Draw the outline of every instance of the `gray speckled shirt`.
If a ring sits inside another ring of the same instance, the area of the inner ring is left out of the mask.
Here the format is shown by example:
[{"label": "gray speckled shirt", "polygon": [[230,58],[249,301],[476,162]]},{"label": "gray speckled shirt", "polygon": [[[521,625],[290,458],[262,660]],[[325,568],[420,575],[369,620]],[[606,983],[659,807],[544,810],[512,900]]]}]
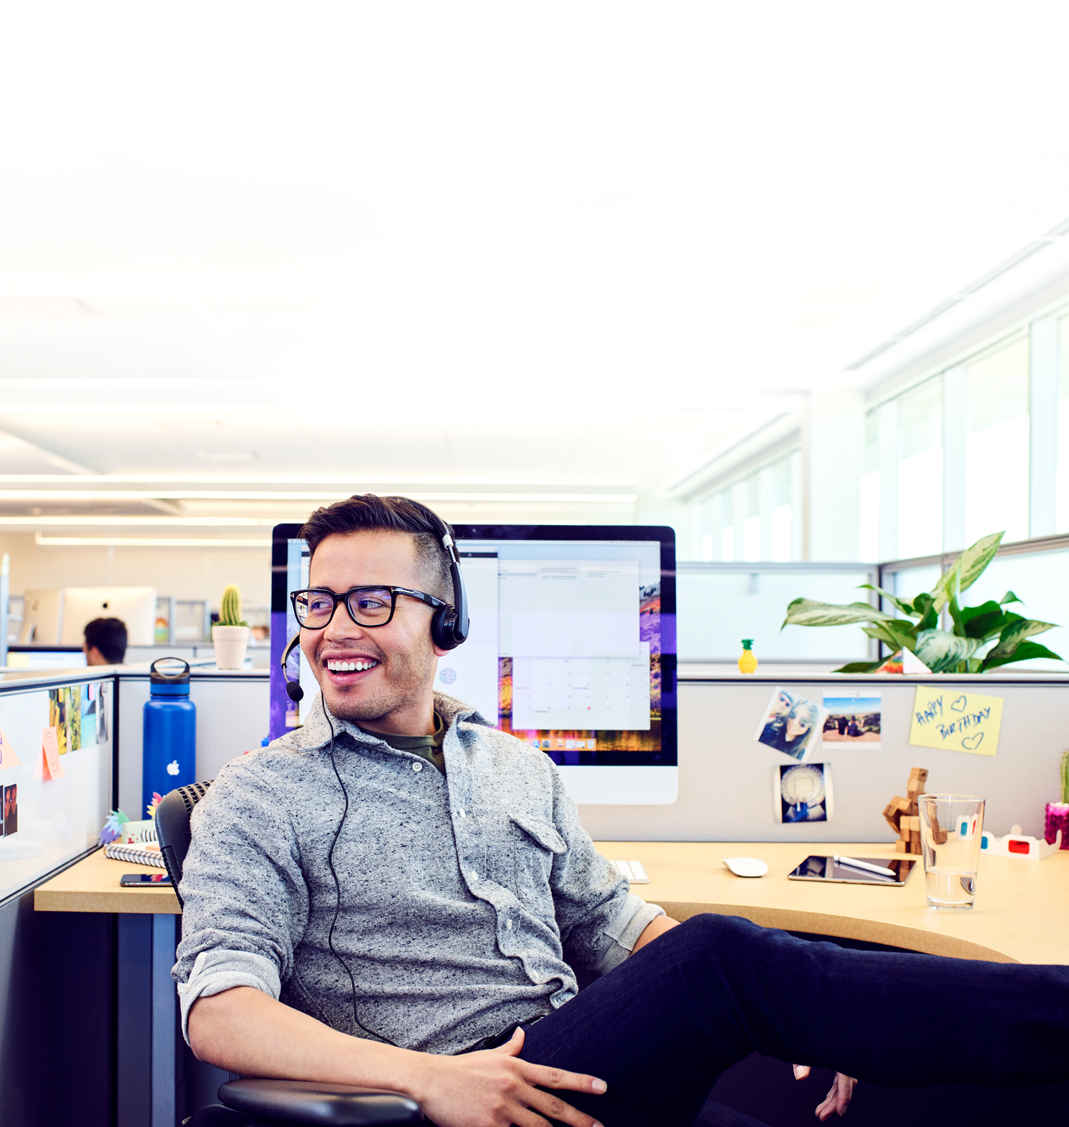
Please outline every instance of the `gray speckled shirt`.
[{"label": "gray speckled shirt", "polygon": [[[476,711],[449,697],[436,693],[435,708],[446,723],[444,776],[418,755],[398,750],[351,724],[328,718],[318,697],[304,727],[226,765],[192,815],[193,837],[180,888],[186,906],[174,974],[182,1004],[183,1030],[195,998],[241,985],[252,986],[351,1035],[381,1037],[408,1048],[449,1054],[567,1002],[577,991],[572,965],[604,973],[627,957],[641,932],[662,910],[635,897],[591,843],[549,757],[488,725]],[[342,897],[331,952],[328,938],[338,899],[327,858],[345,803],[329,755],[331,721],[335,729],[334,760],[349,795],[349,810],[332,855]]]}]

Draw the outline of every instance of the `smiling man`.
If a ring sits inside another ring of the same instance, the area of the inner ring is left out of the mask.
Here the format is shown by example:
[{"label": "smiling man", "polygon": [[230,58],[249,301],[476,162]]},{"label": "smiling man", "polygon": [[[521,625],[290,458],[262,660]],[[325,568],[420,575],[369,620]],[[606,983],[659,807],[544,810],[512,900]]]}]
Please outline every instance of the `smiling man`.
[{"label": "smiling man", "polygon": [[[681,926],[635,896],[593,847],[547,755],[489,726],[472,708],[432,690],[436,661],[465,634],[452,585],[459,574],[449,529],[428,509],[404,499],[368,495],[316,511],[302,532],[311,549],[309,589],[292,593],[304,653],[322,689],[303,728],[227,765],[193,815],[193,838],[180,887],[186,910],[175,972],[187,1038],[198,1056],[233,1072],[369,1086],[410,1093],[437,1127],[544,1127],[550,1120],[578,1127],[753,1122],[705,1101],[719,1072],[753,1051],[835,1067],[893,1084],[984,1079],[997,1082],[1057,1079],[1067,1072],[1069,973],[1065,968],[1024,968],[846,951],[717,916],[697,916]],[[992,1026],[993,1014],[1012,1011],[1013,1035],[959,1044],[906,1064],[895,1047],[914,1032],[924,993],[957,992],[962,1027]],[[844,1111],[853,1082],[840,1074],[818,1115]],[[574,967],[600,977],[578,993]]]}]

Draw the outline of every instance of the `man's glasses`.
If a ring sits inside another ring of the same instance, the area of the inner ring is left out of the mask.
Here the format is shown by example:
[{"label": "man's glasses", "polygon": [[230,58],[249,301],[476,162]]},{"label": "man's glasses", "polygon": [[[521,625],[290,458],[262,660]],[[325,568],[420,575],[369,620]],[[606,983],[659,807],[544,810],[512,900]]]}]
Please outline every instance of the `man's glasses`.
[{"label": "man's glasses", "polygon": [[295,616],[300,626],[309,629],[323,629],[330,623],[339,603],[344,603],[353,622],[360,626],[374,628],[388,624],[395,613],[397,595],[403,595],[420,601],[435,608],[448,606],[444,602],[426,593],[397,586],[360,586],[339,594],[324,588],[305,589],[291,592],[290,596]]}]

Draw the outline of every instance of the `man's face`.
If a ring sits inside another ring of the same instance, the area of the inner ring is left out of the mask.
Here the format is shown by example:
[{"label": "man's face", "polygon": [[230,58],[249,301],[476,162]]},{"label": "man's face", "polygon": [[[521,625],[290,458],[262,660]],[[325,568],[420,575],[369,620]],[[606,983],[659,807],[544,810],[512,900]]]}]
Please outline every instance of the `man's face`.
[{"label": "man's face", "polygon": [[[434,647],[429,633],[433,608],[399,594],[393,618],[386,626],[367,628],[353,622],[344,604],[339,604],[329,625],[321,630],[301,630],[301,648],[320,685],[324,700],[335,717],[356,722],[371,730],[400,735],[419,735],[433,732],[433,682],[437,658],[445,652]],[[391,585],[426,591],[426,579],[418,563],[413,536],[393,531],[360,531],[329,536],[318,545],[310,564],[309,585],[342,593],[356,586]],[[330,667],[355,662],[372,667],[350,671]]]}]

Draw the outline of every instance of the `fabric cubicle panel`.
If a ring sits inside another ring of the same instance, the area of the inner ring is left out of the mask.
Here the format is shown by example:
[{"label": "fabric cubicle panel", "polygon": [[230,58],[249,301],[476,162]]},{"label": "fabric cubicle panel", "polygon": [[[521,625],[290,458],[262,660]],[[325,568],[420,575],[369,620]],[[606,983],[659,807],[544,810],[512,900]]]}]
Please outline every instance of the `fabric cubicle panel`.
[{"label": "fabric cubicle panel", "polygon": [[[892,796],[904,794],[911,766],[928,767],[928,790],[976,793],[987,798],[986,828],[1000,836],[1019,823],[1026,834],[1042,837],[1044,804],[1058,798],[1058,759],[1069,742],[1064,721],[1069,712],[1069,677],[1038,674],[947,676],[920,679],[886,676],[864,678],[832,675],[726,675],[689,681],[684,670],[679,679],[679,799],[667,806],[581,806],[581,822],[596,840],[761,841],[894,841],[894,835],[881,815]],[[841,745],[827,752],[816,746],[807,761],[831,763],[835,806],[831,821],[780,825],[773,818],[773,771],[794,760],[753,740],[760,719],[776,686],[820,703],[825,691],[881,690],[882,696],[882,736],[880,750]],[[1004,698],[999,749],[994,757],[909,745],[909,730],[916,687],[924,683]]]}]

